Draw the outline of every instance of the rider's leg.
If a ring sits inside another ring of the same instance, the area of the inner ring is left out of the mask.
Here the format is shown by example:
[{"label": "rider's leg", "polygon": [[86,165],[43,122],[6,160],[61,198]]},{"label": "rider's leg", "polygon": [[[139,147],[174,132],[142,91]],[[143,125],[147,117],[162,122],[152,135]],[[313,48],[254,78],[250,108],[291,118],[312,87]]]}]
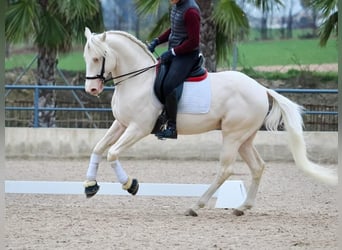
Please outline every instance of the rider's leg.
[{"label": "rider's leg", "polygon": [[177,110],[178,98],[176,92],[176,88],[183,83],[186,78],[190,73],[194,65],[198,59],[198,50],[193,52],[185,55],[178,55],[173,58],[169,66],[169,68],[163,82],[163,92],[165,99],[165,108],[168,122],[166,128],[155,135],[159,138],[177,138],[176,124]]},{"label": "rider's leg", "polygon": [[176,122],[177,114],[178,100],[176,90],[176,88],[172,93],[167,96],[165,100],[165,108],[167,119],[167,121],[166,128],[161,131],[156,133],[156,137],[157,136],[161,138],[167,138],[176,139],[177,137]]}]

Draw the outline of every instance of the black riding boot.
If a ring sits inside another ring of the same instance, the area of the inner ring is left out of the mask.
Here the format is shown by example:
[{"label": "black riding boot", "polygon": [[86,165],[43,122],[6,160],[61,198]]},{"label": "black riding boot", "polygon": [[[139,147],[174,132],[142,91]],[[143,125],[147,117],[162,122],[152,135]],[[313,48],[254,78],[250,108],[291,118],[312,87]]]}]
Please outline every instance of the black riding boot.
[{"label": "black riding boot", "polygon": [[169,138],[173,139],[177,139],[177,135],[176,124],[177,113],[178,101],[176,91],[174,91],[166,97],[165,102],[165,108],[167,119],[167,123],[166,123],[164,128],[163,128],[155,134],[158,138],[158,139]]}]

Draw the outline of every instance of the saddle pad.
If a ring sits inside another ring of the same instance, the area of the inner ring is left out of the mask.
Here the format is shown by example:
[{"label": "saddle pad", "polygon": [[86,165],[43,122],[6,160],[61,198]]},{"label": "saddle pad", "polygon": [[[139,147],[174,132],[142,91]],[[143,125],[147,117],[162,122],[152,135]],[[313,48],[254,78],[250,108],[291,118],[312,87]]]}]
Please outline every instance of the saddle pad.
[{"label": "saddle pad", "polygon": [[211,93],[210,78],[208,75],[204,80],[197,82],[191,82],[185,81],[184,83],[182,95],[179,101],[178,106],[178,113],[184,113],[201,114],[208,113],[210,109],[211,97]]}]

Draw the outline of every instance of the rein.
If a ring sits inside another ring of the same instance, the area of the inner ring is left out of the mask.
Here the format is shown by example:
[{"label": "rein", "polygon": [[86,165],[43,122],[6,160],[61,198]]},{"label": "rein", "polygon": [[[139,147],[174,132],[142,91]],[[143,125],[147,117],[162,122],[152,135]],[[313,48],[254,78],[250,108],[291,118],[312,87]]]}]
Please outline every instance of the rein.
[{"label": "rein", "polygon": [[128,76],[127,78],[123,79],[116,83],[114,81],[114,86],[116,86],[122,82],[128,79],[132,78],[149,70],[150,69],[151,69],[158,66],[160,64],[158,63],[153,65],[137,70],[121,75],[113,77],[107,78],[107,80],[104,76],[105,62],[105,57],[103,57],[102,65],[101,69],[101,73],[95,76],[87,76],[84,78],[91,80],[95,79],[99,79],[103,82],[101,83],[106,83],[106,82]]}]

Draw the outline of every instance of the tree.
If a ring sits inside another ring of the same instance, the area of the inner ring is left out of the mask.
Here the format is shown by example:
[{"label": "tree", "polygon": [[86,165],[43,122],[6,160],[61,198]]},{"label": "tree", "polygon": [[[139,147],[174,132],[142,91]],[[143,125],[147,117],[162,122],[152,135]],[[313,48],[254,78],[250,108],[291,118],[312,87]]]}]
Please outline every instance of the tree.
[{"label": "tree", "polygon": [[311,2],[311,0],[300,0],[300,2],[302,6],[305,10],[307,10],[311,12],[312,20],[311,26],[312,30],[312,34],[311,35],[312,37],[316,37],[317,35],[317,9],[312,7]]},{"label": "tree", "polygon": [[337,35],[338,17],[338,0],[311,0],[309,4],[309,6],[311,6],[319,12],[322,16],[324,21],[323,22],[319,29],[319,33],[320,43],[321,46],[325,46],[331,35],[334,33]]},{"label": "tree", "polygon": [[[37,47],[38,52],[37,63],[37,83],[40,85],[55,85],[55,70],[57,62],[57,57],[59,52],[66,52],[70,50],[73,41],[84,41],[84,27],[87,26],[94,30],[102,29],[102,15],[99,1],[90,0],[74,1],[42,0],[9,0],[5,20],[5,33],[7,41],[14,43],[26,42],[32,40]],[[55,96],[54,91],[48,90],[40,91],[40,105],[47,107],[55,106]],[[40,112],[39,125],[49,127],[54,126],[54,112]]]},{"label": "tree", "polygon": [[[249,24],[247,16],[239,5],[235,1],[229,0],[197,0],[199,7],[200,5],[202,22],[201,27],[201,49],[206,61],[206,68],[210,71],[216,71],[217,62],[223,62],[227,60],[227,56],[232,49],[233,49],[234,43],[245,38],[249,31]],[[161,1],[151,0],[136,0],[138,10],[140,14],[144,15],[153,13],[157,13],[158,7]],[[281,4],[281,0],[243,0],[247,2],[252,3],[264,11],[268,11],[274,3]],[[168,13],[165,13],[150,34],[149,39],[151,39],[157,35],[163,30],[161,27],[168,27]]]},{"label": "tree", "polygon": [[289,12],[287,21],[286,34],[286,38],[288,38],[288,39],[292,38],[293,24],[293,0],[290,0],[289,7]]}]

